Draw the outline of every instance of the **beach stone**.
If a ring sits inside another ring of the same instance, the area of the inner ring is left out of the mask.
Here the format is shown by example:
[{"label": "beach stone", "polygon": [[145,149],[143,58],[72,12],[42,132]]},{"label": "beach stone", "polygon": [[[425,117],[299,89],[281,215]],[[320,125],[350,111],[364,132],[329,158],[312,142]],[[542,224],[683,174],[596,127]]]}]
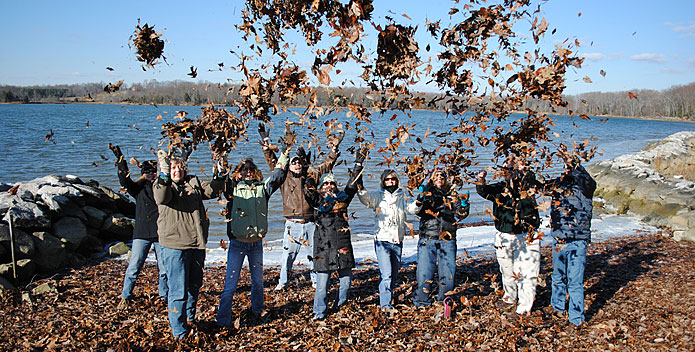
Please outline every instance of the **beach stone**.
[{"label": "beach stone", "polygon": [[13,186],[13,185],[5,183],[0,183],[0,192],[6,192],[10,190]]},{"label": "beach stone", "polygon": [[115,257],[126,255],[130,252],[130,248],[123,242],[118,242],[114,244],[113,244],[108,247],[108,252],[110,256]]},{"label": "beach stone", "polygon": [[120,240],[127,240],[131,239],[134,227],[134,222],[130,219],[121,214],[115,213],[105,219],[104,223],[101,229],[103,237],[104,233],[109,234]]},{"label": "beach stone", "polygon": [[135,218],[135,203],[123,195],[119,193],[115,192],[107,187],[99,186],[99,188],[109,199],[113,201],[119,213],[131,218]]},{"label": "beach stone", "polygon": [[82,207],[82,211],[86,216],[86,223],[89,227],[97,229],[101,228],[107,215],[106,213],[94,207],[89,206]]},{"label": "beach stone", "polygon": [[[15,228],[13,232],[14,242],[14,251],[15,259],[25,259],[30,258],[34,255],[35,249],[35,245],[31,235],[19,229]],[[4,248],[11,259],[11,249],[9,227],[7,224],[0,224],[0,245]]]},{"label": "beach stone", "polygon": [[30,229],[46,229],[51,227],[51,220],[46,210],[38,204],[24,199],[18,196],[10,196],[7,200],[6,206],[9,205],[3,219],[7,224],[11,213],[15,227]]},{"label": "beach stone", "polygon": [[56,236],[65,240],[67,249],[71,251],[75,251],[88,235],[86,227],[79,218],[69,217],[63,217],[53,225],[52,231]]},{"label": "beach stone", "polygon": [[[35,263],[32,259],[22,259],[17,261],[16,272],[18,281],[29,280],[35,273],[36,268]],[[0,264],[0,275],[10,280],[14,279],[13,278],[13,266],[12,263]]]},{"label": "beach stone", "polygon": [[84,222],[87,222],[87,217],[82,210],[78,203],[75,202],[68,197],[63,195],[42,194],[40,197],[44,204],[46,204],[52,212],[56,213],[60,217],[65,216],[69,216],[78,218]]},{"label": "beach stone", "polygon": [[34,232],[32,235],[34,239],[37,254],[35,258],[36,265],[39,272],[47,273],[54,272],[61,268],[65,262],[67,257],[67,252],[65,243],[59,238],[47,232]]},{"label": "beach stone", "polygon": [[56,287],[54,283],[48,282],[47,282],[37,286],[32,289],[32,294],[35,295],[39,295],[47,293],[58,293],[57,287]]}]

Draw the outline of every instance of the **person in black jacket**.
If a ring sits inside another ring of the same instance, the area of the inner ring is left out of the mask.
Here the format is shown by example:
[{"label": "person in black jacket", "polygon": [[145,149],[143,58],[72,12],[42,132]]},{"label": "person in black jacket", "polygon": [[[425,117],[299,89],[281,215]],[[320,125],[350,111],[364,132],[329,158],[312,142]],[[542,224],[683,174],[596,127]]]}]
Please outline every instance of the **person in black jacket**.
[{"label": "person in black jacket", "polygon": [[540,185],[532,172],[527,169],[522,159],[510,157],[505,164],[507,174],[504,180],[493,184],[487,184],[485,178],[487,173],[483,170],[478,175],[476,190],[480,196],[493,202],[493,217],[496,230],[495,241],[496,254],[502,276],[502,281],[505,293],[502,301],[507,304],[514,304],[518,302],[515,313],[522,314],[529,313],[533,305],[540,265],[540,241],[537,235],[537,230],[540,224],[540,219],[535,198],[535,191]]},{"label": "person in black jacket", "polygon": [[366,151],[361,150],[357,156],[352,176],[343,190],[337,188],[335,176],[331,173],[324,174],[316,188],[311,183],[312,178],[307,178],[303,188],[306,199],[315,210],[315,220],[316,228],[314,232],[313,267],[317,277],[317,286],[315,292],[313,313],[316,320],[324,319],[327,307],[327,301],[328,283],[332,272],[337,270],[340,283],[338,299],[335,307],[339,307],[346,303],[352,278],[352,270],[355,266],[355,262],[351,239],[351,233],[348,221],[347,209],[357,192],[361,179],[362,163],[366,156]]},{"label": "person in black jacket", "polygon": [[557,178],[545,183],[544,189],[552,197],[551,216],[551,233],[554,239],[551,307],[557,312],[564,313],[568,294],[569,296],[569,306],[568,310],[570,323],[578,326],[585,321],[584,310],[584,289],[583,284],[587,246],[591,240],[592,200],[593,194],[596,189],[596,182],[581,165],[578,158],[567,157],[564,174]]},{"label": "person in black jacket", "polygon": [[438,288],[437,301],[442,302],[446,297],[447,293],[454,289],[457,244],[456,239],[457,223],[468,215],[470,208],[467,195],[459,196],[448,180],[446,170],[442,168],[436,168],[419,188],[420,194],[406,209],[409,214],[418,215],[420,219],[419,232],[417,270],[416,274],[417,282],[417,289],[413,298],[414,306],[419,307],[431,305],[430,292],[432,279],[436,267],[438,272]]},{"label": "person in black jacket", "polygon": [[128,300],[132,298],[134,285],[151,248],[154,247],[159,273],[159,296],[166,301],[168,292],[168,283],[161,256],[161,247],[158,242],[157,226],[158,214],[158,208],[153,195],[153,186],[157,173],[156,160],[149,160],[141,163],[141,177],[135,181],[131,179],[128,166],[119,147],[115,146],[113,150],[116,160],[118,171],[119,182],[136,201],[136,213],[131,252],[129,263],[124,276],[120,307],[126,305]]}]

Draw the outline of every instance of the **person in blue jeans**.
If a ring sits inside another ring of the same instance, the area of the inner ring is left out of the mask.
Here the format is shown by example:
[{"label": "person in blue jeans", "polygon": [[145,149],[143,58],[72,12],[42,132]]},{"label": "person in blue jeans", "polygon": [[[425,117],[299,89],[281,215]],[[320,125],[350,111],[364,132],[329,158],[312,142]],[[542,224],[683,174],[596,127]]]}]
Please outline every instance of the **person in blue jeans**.
[{"label": "person in blue jeans", "polygon": [[227,327],[231,324],[232,305],[244,259],[248,257],[248,262],[251,281],[251,313],[259,318],[265,309],[263,289],[263,239],[267,233],[268,227],[268,201],[270,197],[280,186],[286,177],[288,160],[289,148],[281,155],[271,176],[264,180],[261,172],[250,158],[238,164],[227,180],[224,194],[227,201],[227,234],[230,239],[224,288],[221,296],[216,318],[217,324]]},{"label": "person in blue jeans", "polygon": [[168,283],[167,309],[170,328],[175,339],[185,338],[189,330],[189,322],[195,321],[198,294],[203,282],[203,271],[209,224],[203,200],[215,198],[224,186],[224,180],[217,171],[211,182],[200,181],[196,176],[187,174],[187,153],[176,156],[159,149],[158,153],[160,173],[154,186],[154,198],[158,205],[159,217],[157,222],[159,241],[162,247],[162,255]]},{"label": "person in blue jeans", "polygon": [[435,286],[438,287],[437,299],[440,303],[446,298],[446,294],[454,288],[457,249],[456,240],[457,223],[468,216],[470,206],[468,200],[468,193],[459,196],[449,181],[445,168],[435,168],[430,175],[419,188],[420,194],[407,208],[408,214],[416,214],[420,217],[417,268],[416,272],[417,288],[414,294],[413,301],[416,308],[431,305],[432,279],[436,268],[438,272],[438,279]]},{"label": "person in blue jeans", "polygon": [[[552,197],[551,220],[552,235],[554,239],[553,250],[553,264],[551,306],[558,313],[568,312],[570,323],[579,326],[585,321],[584,308],[584,288],[583,284],[586,258],[587,245],[591,240],[592,198],[596,188],[596,182],[584,168],[577,157],[567,156],[565,162],[566,166],[563,175],[544,184],[544,190]],[[566,310],[567,295],[569,295],[569,305]]]},{"label": "person in blue jeans", "polygon": [[141,163],[141,177],[133,181],[126,161],[118,145],[110,146],[116,158],[119,182],[136,201],[135,224],[129,262],[125,273],[119,308],[124,308],[133,296],[133,290],[138,276],[144,264],[150,249],[154,249],[158,267],[158,293],[161,298],[166,300],[168,290],[166,273],[163,264],[160,245],[158,241],[157,228],[158,211],[153,192],[153,184],[156,178],[157,167],[155,160],[149,160]]},{"label": "person in blue jeans", "polygon": [[364,189],[358,190],[358,199],[369,208],[375,211],[375,236],[374,243],[380,274],[379,291],[380,307],[386,310],[393,309],[392,302],[393,293],[397,287],[398,273],[401,266],[402,247],[407,225],[405,192],[400,187],[400,181],[397,173],[391,169],[387,169],[382,172],[380,179],[381,190],[369,192]]},{"label": "person in blue jeans", "polygon": [[340,283],[336,308],[344,305],[348,299],[348,294],[352,279],[352,270],[355,266],[355,262],[347,213],[348,207],[357,192],[359,180],[361,176],[362,164],[367,152],[363,149],[358,154],[353,175],[348,181],[344,189],[338,190],[335,177],[332,173],[325,174],[321,179],[318,185],[311,184],[312,178],[308,178],[303,188],[308,202],[314,207],[316,228],[314,232],[313,265],[316,272],[317,282],[314,299],[313,313],[316,320],[324,319],[326,317],[328,285],[332,272],[337,271]]}]

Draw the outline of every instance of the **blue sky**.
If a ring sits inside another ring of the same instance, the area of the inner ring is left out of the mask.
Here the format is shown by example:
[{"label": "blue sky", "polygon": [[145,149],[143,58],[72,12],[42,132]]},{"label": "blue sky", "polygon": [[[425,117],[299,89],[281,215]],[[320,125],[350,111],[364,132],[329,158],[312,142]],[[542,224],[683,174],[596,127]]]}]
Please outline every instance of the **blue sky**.
[{"label": "blue sky", "polygon": [[[239,23],[243,1],[209,2],[207,6],[188,1],[125,1],[116,2],[90,1],[40,1],[26,0],[3,3],[3,19],[0,23],[0,84],[11,85],[65,84],[95,82],[114,82],[123,78],[127,84],[156,79],[160,81],[176,80],[193,81],[187,74],[191,65],[198,68],[198,81],[223,82],[228,79],[237,83],[241,76],[227,67],[236,61],[230,50],[249,52],[233,25]],[[566,38],[578,39],[582,45],[577,53],[586,57],[583,69],[569,71],[566,93],[571,94],[593,91],[616,91],[642,89],[660,89],[695,82],[695,0],[659,1],[586,0],[582,1],[553,0],[543,3],[543,15],[558,32],[545,40],[544,45],[549,48]],[[375,0],[375,22],[385,24],[384,16],[390,16],[406,24],[417,25],[424,39],[425,19],[448,21],[447,13],[451,3],[447,1],[391,1]],[[133,32],[139,18],[162,32],[166,43],[164,52],[168,63],[143,71],[133,52],[128,46],[128,38]],[[310,60],[308,55],[299,53],[296,62],[304,66]],[[359,74],[358,68],[345,67],[342,75]],[[372,37],[365,40],[366,45],[376,47],[376,39]],[[227,63],[222,71],[208,72],[217,68],[219,62]],[[586,83],[581,79],[588,75],[593,83]],[[599,74],[602,69],[606,72],[605,78]],[[106,66],[114,68],[113,72],[106,70]],[[295,35],[288,37],[301,42]],[[407,14],[411,21],[401,15]]]}]

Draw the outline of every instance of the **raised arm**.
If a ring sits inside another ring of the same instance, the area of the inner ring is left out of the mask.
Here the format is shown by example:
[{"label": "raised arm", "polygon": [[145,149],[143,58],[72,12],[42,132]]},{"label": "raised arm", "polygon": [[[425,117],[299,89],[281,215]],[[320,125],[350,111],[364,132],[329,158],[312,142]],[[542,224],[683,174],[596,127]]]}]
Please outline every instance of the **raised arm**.
[{"label": "raised arm", "polygon": [[266,198],[269,198],[284,182],[287,175],[289,164],[288,162],[289,158],[290,149],[289,149],[282,153],[275,166],[271,175],[265,182],[265,186]]},{"label": "raised arm", "polygon": [[167,204],[171,201],[172,197],[170,170],[169,158],[166,152],[162,150],[157,150],[158,162],[158,167],[160,171],[153,188],[153,193],[156,204]]},{"label": "raised arm", "polygon": [[117,172],[119,180],[119,184],[134,198],[136,198],[140,191],[144,188],[144,184],[135,182],[131,179],[129,169],[126,161],[118,145],[114,146],[109,143],[109,147],[112,151],[116,159],[115,164],[117,168]]}]

